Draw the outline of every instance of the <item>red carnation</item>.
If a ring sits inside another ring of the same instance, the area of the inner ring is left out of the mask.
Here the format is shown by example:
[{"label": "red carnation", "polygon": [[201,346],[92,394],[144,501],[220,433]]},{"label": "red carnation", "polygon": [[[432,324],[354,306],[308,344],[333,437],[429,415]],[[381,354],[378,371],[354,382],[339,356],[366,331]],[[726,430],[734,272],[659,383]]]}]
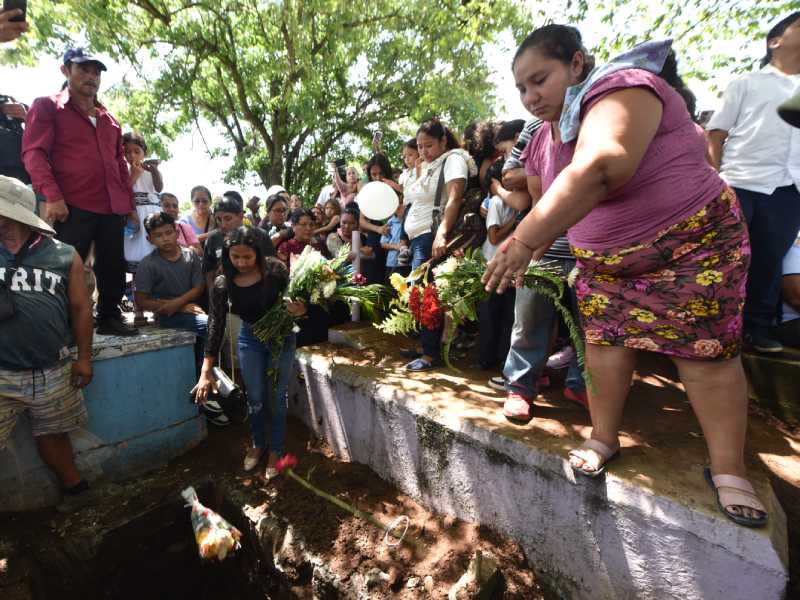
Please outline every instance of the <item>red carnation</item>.
[{"label": "red carnation", "polygon": [[430,330],[435,330],[442,324],[442,310],[437,291],[433,284],[429,284],[424,290],[422,304],[421,315],[419,319],[423,326]]},{"label": "red carnation", "polygon": [[421,319],[421,301],[419,289],[416,285],[411,289],[408,303],[411,313],[415,320],[420,321]]},{"label": "red carnation", "polygon": [[367,278],[361,273],[355,273],[353,276],[353,283],[358,286],[363,286],[367,284]]},{"label": "red carnation", "polygon": [[297,466],[298,460],[296,456],[292,454],[287,453],[277,461],[275,465],[275,469],[280,473],[287,469],[292,470]]}]

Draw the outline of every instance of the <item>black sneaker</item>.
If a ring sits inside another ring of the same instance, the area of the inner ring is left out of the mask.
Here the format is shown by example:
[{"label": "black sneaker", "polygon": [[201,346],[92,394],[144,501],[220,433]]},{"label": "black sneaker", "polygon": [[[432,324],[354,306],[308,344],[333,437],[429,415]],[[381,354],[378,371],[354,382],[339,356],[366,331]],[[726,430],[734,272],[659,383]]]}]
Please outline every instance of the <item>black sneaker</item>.
[{"label": "black sneaker", "polygon": [[119,336],[134,336],[139,334],[138,329],[130,326],[123,322],[120,317],[112,317],[97,320],[97,333],[102,335]]},{"label": "black sneaker", "polygon": [[745,342],[756,351],[762,353],[770,353],[770,354],[783,352],[784,348],[780,342],[760,332],[745,333]]},{"label": "black sneaker", "polygon": [[488,381],[488,386],[496,390],[504,392],[507,391],[506,383],[506,379],[502,376],[493,376]]}]

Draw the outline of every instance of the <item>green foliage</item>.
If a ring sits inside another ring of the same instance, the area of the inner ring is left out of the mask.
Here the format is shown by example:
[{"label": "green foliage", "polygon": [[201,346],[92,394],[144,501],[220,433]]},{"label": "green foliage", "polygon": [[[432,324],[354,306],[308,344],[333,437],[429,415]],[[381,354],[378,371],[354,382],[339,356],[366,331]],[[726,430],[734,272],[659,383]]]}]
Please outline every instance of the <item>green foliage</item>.
[{"label": "green foliage", "polygon": [[425,2],[346,0],[67,0],[31,4],[32,31],[13,54],[4,55],[5,62],[30,63],[39,52],[58,54],[70,43],[86,41],[96,50],[133,65],[137,76],[114,91],[126,102],[120,116],[132,126],[147,133],[155,151],[165,157],[170,139],[202,122],[211,122],[224,132],[225,146],[211,149],[212,154],[230,154],[235,158],[227,179],[240,181],[255,172],[266,185],[279,181],[294,192],[316,193],[327,178],[326,162],[339,157],[364,159],[367,145],[375,129],[389,130],[401,119],[417,122],[424,115],[439,114],[460,129],[470,120],[491,115],[496,101],[486,83],[490,70],[484,57],[486,44],[520,31],[524,21],[514,0],[432,0]]},{"label": "green foliage", "polygon": [[649,0],[601,0],[592,3],[570,0],[558,10],[543,2],[536,12],[535,22],[568,22],[578,24],[600,62],[642,41],[650,39],[673,38],[682,76],[703,81],[710,80],[713,88],[718,89],[715,80],[720,74],[742,72],[752,70],[766,51],[765,36],[771,25],[794,11],[800,10],[800,0],[663,0],[656,2]]}]

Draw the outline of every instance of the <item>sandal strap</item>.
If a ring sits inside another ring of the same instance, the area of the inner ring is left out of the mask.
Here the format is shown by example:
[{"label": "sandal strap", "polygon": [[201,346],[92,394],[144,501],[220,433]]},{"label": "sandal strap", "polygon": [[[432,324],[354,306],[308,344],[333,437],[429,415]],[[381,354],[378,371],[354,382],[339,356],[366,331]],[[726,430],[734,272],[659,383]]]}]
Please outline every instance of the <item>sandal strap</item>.
[{"label": "sandal strap", "polygon": [[720,502],[724,507],[741,506],[757,510],[761,512],[766,512],[766,509],[757,496],[750,482],[743,478],[736,476],[723,474],[711,477],[717,490]]},{"label": "sandal strap", "polygon": [[613,449],[599,441],[591,438],[582,443],[579,448],[574,449],[569,452],[569,456],[579,458],[596,470],[608,461],[620,448]]}]

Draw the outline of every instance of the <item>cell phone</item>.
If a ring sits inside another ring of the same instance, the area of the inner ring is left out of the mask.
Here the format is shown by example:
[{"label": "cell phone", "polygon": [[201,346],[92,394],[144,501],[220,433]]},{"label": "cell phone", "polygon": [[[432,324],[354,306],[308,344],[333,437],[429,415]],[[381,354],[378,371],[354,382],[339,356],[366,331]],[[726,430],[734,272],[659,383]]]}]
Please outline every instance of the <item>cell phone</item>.
[{"label": "cell phone", "polygon": [[346,161],[343,159],[338,159],[333,162],[338,172],[339,176],[342,181],[346,181]]},{"label": "cell phone", "polygon": [[27,0],[3,0],[3,10],[8,11],[16,9],[22,10],[22,15],[17,16],[10,19],[10,22],[23,22],[26,20],[27,4]]}]

